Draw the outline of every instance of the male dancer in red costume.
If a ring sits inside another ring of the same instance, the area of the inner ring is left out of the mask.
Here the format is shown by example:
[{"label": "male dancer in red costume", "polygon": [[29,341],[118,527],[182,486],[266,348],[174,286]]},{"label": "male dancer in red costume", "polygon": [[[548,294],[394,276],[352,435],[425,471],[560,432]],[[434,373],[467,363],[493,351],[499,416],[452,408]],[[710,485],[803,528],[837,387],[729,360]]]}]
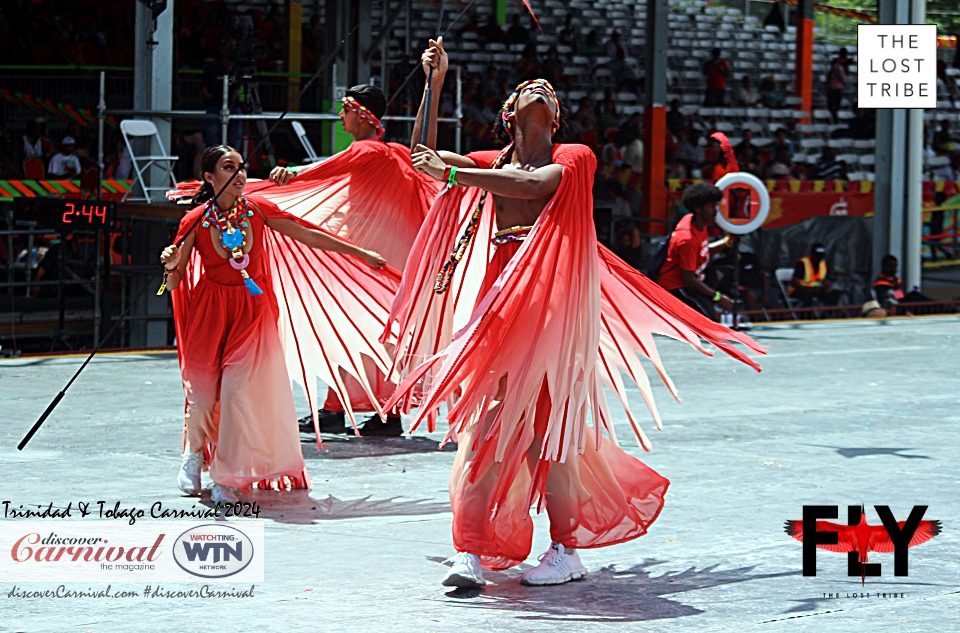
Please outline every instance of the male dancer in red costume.
[{"label": "male dancer in red costume", "polygon": [[[658,515],[669,482],[618,446],[603,389],[604,384],[619,397],[641,446],[649,451],[649,442],[627,408],[622,371],[637,385],[660,426],[638,354],[649,359],[672,391],[653,343],[653,332],[670,336],[700,348],[701,337],[743,362],[757,366],[731,343],[737,341],[757,352],[763,351],[750,339],[714,323],[691,310],[597,244],[592,215],[592,183],[596,164],[594,154],[583,145],[557,145],[552,141],[563,123],[561,107],[549,82],[538,80],[522,83],[502,107],[499,129],[508,145],[502,152],[480,152],[462,156],[417,145],[413,154],[413,167],[448,184],[448,190],[431,209],[409,258],[391,314],[391,332],[398,333],[395,370],[405,378],[388,405],[412,406],[408,396],[420,382],[424,390],[415,427],[424,418],[432,430],[439,404],[448,401],[449,438],[459,444],[450,484],[454,544],[458,552],[443,585],[464,587],[485,585],[481,568],[504,569],[524,561],[530,553],[533,525],[528,511],[534,501],[549,512],[552,542],[539,565],[524,572],[521,582],[535,585],[558,584],[587,575],[576,549],[616,544],[642,536]],[[451,309],[459,299],[464,272],[455,268],[484,267],[486,275],[468,324],[451,337],[446,336]],[[434,67],[433,93],[441,90],[448,61],[440,39],[422,54],[424,70]],[[435,127],[430,126],[428,145],[435,143]],[[458,228],[465,226],[464,236],[454,245]]]},{"label": "male dancer in red costume", "polygon": [[[325,161],[302,168],[275,167],[268,179],[277,185],[261,189],[255,186],[249,188],[275,203],[283,210],[309,221],[358,246],[382,254],[389,265],[399,270],[404,268],[407,256],[429,207],[440,188],[437,182],[413,170],[408,147],[399,144],[382,142],[384,129],[380,121],[386,110],[386,99],[381,89],[371,85],[359,85],[346,90],[340,115],[345,131],[356,139],[348,149]],[[331,388],[319,413],[319,427],[322,432],[346,433],[344,406]],[[401,417],[393,412],[384,424],[379,415],[372,415],[358,430],[361,436],[398,436],[402,434]],[[379,411],[358,383],[350,377],[344,377],[352,411]],[[382,405],[396,388],[394,383],[386,381],[382,373],[370,364],[366,375],[374,388],[378,406]],[[300,420],[300,432],[314,432],[312,415]]]}]

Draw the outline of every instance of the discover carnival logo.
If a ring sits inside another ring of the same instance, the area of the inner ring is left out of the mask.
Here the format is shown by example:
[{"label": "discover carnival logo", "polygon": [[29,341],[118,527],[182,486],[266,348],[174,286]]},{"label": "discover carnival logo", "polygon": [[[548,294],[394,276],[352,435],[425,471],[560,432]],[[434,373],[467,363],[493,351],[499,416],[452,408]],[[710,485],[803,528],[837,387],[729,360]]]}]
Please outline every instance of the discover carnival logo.
[{"label": "discover carnival logo", "polygon": [[239,529],[229,525],[212,523],[194,527],[182,533],[174,543],[173,555],[177,565],[186,572],[205,579],[225,578],[236,574],[247,568],[256,555],[253,541]]},{"label": "discover carnival logo", "polygon": [[0,521],[0,582],[121,582],[142,581],[215,582],[219,580],[262,582],[264,569],[264,527],[262,521],[201,523],[177,521],[138,522],[134,525],[109,521],[48,520],[44,521]]}]

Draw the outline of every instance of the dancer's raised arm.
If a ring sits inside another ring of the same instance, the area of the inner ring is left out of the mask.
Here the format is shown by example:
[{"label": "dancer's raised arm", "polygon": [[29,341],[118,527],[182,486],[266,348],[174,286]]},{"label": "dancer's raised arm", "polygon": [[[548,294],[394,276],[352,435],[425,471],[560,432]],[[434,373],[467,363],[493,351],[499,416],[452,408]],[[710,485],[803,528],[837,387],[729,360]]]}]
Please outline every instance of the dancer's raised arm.
[{"label": "dancer's raised arm", "polygon": [[[430,77],[430,68],[433,72],[431,87],[433,94],[430,106],[427,136],[427,146],[431,149],[436,149],[437,128],[437,120],[439,109],[439,97],[448,67],[448,56],[443,46],[443,37],[436,40],[429,40],[429,46],[422,55],[421,60],[426,77]],[[424,92],[414,125],[410,143],[411,151],[415,150],[421,139],[423,119],[423,114],[425,107],[426,85],[425,83]],[[446,151],[438,152],[446,163],[460,167],[477,167],[473,161],[458,154]]]}]

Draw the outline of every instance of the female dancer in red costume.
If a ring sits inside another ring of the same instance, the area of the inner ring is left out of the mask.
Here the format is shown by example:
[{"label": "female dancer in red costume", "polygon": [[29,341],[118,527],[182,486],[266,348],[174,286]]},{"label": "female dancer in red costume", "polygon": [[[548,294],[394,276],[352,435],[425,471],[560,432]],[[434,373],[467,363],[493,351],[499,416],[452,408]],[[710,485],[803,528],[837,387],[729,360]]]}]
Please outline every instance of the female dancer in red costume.
[{"label": "female dancer in red costume", "polygon": [[[552,139],[562,125],[561,108],[551,85],[543,79],[522,83],[502,107],[499,129],[508,145],[502,152],[480,152],[462,156],[416,145],[413,167],[447,183],[450,188],[431,209],[411,253],[390,318],[399,328],[396,370],[404,379],[391,402],[409,406],[408,396],[421,381],[425,390],[414,427],[426,418],[432,430],[439,404],[448,401],[449,438],[459,443],[450,483],[454,543],[458,553],[443,584],[450,586],[484,585],[481,566],[500,570],[521,563],[530,554],[533,526],[528,510],[535,501],[549,513],[552,544],[537,566],[525,572],[520,582],[537,585],[560,584],[587,574],[575,550],[610,545],[639,537],[658,516],[669,481],[618,447],[603,387],[608,387],[620,400],[642,449],[650,444],[628,409],[621,371],[638,386],[659,427],[660,423],[638,355],[650,360],[671,392],[673,387],[661,364],[651,335],[658,333],[685,341],[701,350],[701,337],[737,359],[757,367],[733,342],[761,353],[755,342],[698,315],[597,243],[592,214],[592,184],[597,161],[585,145],[555,145]],[[468,324],[449,338],[443,325],[460,293],[457,265],[484,267],[486,276]],[[424,70],[435,67],[433,93],[440,91],[448,61],[441,42],[432,42],[423,56]]]},{"label": "female dancer in red costume", "polygon": [[[345,92],[340,113],[344,131],[355,139],[349,148],[322,162],[301,168],[276,167],[270,174],[270,182],[280,186],[270,186],[266,181],[251,183],[247,190],[257,192],[283,209],[361,247],[380,253],[390,266],[402,270],[425,215],[440,188],[437,181],[413,170],[408,147],[399,144],[383,142],[384,128],[380,120],[386,111],[387,101],[381,89],[372,85],[356,85]],[[372,403],[356,381],[344,378],[348,395],[346,411],[353,423],[355,411],[378,411],[397,387],[368,361],[368,379],[373,386],[376,402]],[[334,390],[330,389],[322,410],[318,412],[319,431],[333,433],[346,433],[345,408]],[[362,436],[400,436],[402,432],[400,415],[388,413],[385,425],[378,414],[371,417],[356,431]],[[314,427],[313,415],[300,420],[300,432],[312,432]]]},{"label": "female dancer in red costume", "polygon": [[[200,494],[200,467],[207,465],[214,484],[210,493],[215,502],[235,502],[239,493],[253,487],[309,488],[310,481],[301,452],[298,432],[290,422],[296,416],[287,366],[305,366],[310,332],[316,344],[326,328],[300,322],[315,306],[302,303],[297,307],[294,298],[312,294],[332,313],[341,303],[318,295],[334,283],[351,289],[343,295],[355,296],[357,288],[382,302],[396,282],[396,275],[376,273],[369,267],[380,269],[386,265],[382,256],[348,243],[282,211],[261,196],[245,196],[246,172],[234,173],[243,163],[239,154],[227,145],[206,149],[202,159],[204,184],[192,201],[202,204],[184,216],[176,242],[183,240],[182,247],[169,246],[160,254],[166,272],[165,284],[172,292],[182,376],[186,398],[185,428],[187,448],[177,482],[186,494]],[[358,337],[340,326],[343,343],[364,347]],[[295,362],[285,359],[285,347],[294,347]],[[215,201],[212,197],[233,177],[232,182]],[[329,329],[338,329],[332,320]]]}]

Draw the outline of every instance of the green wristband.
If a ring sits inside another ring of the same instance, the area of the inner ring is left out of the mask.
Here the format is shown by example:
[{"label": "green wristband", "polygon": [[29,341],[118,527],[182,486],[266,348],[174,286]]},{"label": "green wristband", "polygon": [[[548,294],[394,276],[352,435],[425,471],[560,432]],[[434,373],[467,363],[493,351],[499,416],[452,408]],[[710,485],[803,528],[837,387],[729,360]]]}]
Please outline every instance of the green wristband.
[{"label": "green wristband", "polygon": [[713,302],[716,303],[720,302],[720,301],[722,297],[722,293],[718,290],[715,294],[713,298]]},{"label": "green wristband", "polygon": [[456,173],[459,167],[455,166],[450,167],[450,171],[447,182],[447,187],[450,188],[458,184],[456,180]]}]

